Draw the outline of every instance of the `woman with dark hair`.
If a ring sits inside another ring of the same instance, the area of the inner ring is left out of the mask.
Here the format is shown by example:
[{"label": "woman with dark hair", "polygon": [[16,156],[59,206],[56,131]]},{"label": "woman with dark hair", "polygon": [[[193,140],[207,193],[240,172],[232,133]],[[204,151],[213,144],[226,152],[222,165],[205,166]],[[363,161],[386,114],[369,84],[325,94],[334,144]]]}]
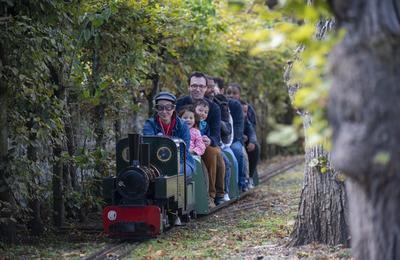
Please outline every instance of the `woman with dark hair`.
[{"label": "woman with dark hair", "polygon": [[[154,99],[156,112],[154,116],[146,120],[143,129],[143,135],[162,135],[174,138],[178,138],[182,139],[185,143],[186,147],[186,172],[187,176],[193,175],[194,167],[194,162],[193,157],[189,154],[190,140],[190,132],[188,127],[186,123],[176,115],[175,108],[176,101],[176,97],[172,94],[168,92],[160,92]],[[180,163],[181,167],[180,172],[183,172],[183,162]],[[183,155],[183,150],[181,149],[181,154],[180,158],[184,158]]]}]

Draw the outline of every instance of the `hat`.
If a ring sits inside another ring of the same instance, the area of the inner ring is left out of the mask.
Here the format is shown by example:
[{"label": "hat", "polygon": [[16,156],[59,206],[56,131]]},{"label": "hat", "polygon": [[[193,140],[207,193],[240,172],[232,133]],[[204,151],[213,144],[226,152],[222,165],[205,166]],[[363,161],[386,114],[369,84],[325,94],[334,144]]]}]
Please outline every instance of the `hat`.
[{"label": "hat", "polygon": [[155,96],[154,99],[155,103],[156,103],[160,100],[165,100],[170,101],[175,104],[176,102],[176,97],[172,94],[168,92],[161,92]]}]

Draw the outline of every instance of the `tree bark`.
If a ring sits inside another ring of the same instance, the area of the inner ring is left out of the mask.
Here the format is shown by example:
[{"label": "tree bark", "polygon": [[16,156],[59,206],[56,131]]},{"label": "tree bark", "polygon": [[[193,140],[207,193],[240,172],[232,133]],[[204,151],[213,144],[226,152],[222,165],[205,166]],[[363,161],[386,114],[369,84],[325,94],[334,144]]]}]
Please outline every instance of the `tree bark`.
[{"label": "tree bark", "polygon": [[[67,146],[68,153],[71,158],[75,155],[76,147],[76,142],[74,132],[71,103],[69,101],[69,96],[67,99],[67,106],[69,111],[69,115],[65,120],[65,130]],[[78,190],[78,183],[76,171],[76,167],[74,163],[69,163],[68,166],[68,171],[71,188],[74,190]]]},{"label": "tree bark", "polygon": [[[53,142],[53,160],[54,158],[53,169],[52,185],[53,195],[53,209],[54,213],[53,217],[54,223],[56,227],[61,227],[64,223],[65,219],[64,190],[64,164],[61,158],[64,150],[64,146],[61,140]],[[55,96],[60,100],[65,100],[66,90],[63,73],[64,71],[64,64],[60,64],[59,66],[53,66],[53,64],[48,64],[52,82],[59,87],[55,92]],[[56,139],[63,133],[52,132]]]},{"label": "tree bark", "polygon": [[[39,196],[37,192],[37,185],[35,184],[37,181],[37,177],[33,173],[31,176],[31,183],[28,184],[28,188],[30,191],[29,203],[29,207],[31,210],[31,219],[29,222],[29,227],[33,235],[38,236],[42,234],[44,230],[44,225],[41,216],[41,202]],[[29,135],[29,139],[30,143],[27,148],[27,156],[28,160],[32,163],[37,162],[37,148],[33,145],[37,140],[37,135],[31,132]],[[33,118],[27,124],[27,129],[33,129]]]},{"label": "tree bark", "polygon": [[[160,77],[158,73],[157,72],[153,72],[155,73],[150,77],[152,84],[152,88],[150,92],[147,96],[148,104],[148,116],[151,117],[153,116],[153,99],[159,90],[159,81]],[[154,69],[155,71],[155,66],[156,65],[152,66]]]},{"label": "tree bark", "polygon": [[53,165],[53,176],[52,180],[53,196],[53,208],[54,212],[53,219],[56,227],[60,227],[64,224],[65,216],[64,194],[63,175],[63,165],[60,158],[62,151],[62,146],[55,144],[53,150],[54,159],[55,161]]},{"label": "tree bark", "polygon": [[[269,157],[268,152],[268,146],[266,135],[267,137],[268,133],[267,116],[262,116],[259,121],[260,121],[258,125],[259,133],[261,134],[257,134],[257,137],[262,137],[258,139],[260,146],[260,160],[265,160]],[[257,111],[259,115],[260,114],[268,115],[269,111],[268,110],[268,105],[266,101],[266,99],[264,102],[260,102],[259,105],[263,108],[261,109],[262,113],[259,112],[261,111]]]},{"label": "tree bark", "polygon": [[[5,80],[0,80],[0,203],[6,203],[9,210],[1,212],[0,217],[7,219],[3,222],[0,222],[0,241],[10,243],[14,243],[16,240],[16,227],[15,222],[10,219],[16,211],[16,203],[10,188],[6,180],[10,173],[7,166],[9,158],[8,149],[8,135],[9,131],[8,126],[8,108],[9,92],[7,84]],[[5,46],[0,41],[0,72],[4,73],[4,68],[7,63]]]},{"label": "tree bark", "polygon": [[[305,148],[305,163],[303,187],[300,201],[298,214],[289,244],[293,246],[297,246],[317,242],[332,245],[342,244],[347,246],[349,242],[347,215],[347,199],[346,197],[344,183],[336,178],[338,174],[331,166],[329,161],[330,157],[328,153],[321,146]],[[331,26],[330,21],[320,21],[317,26],[317,37],[322,38],[328,27]],[[304,132],[306,133],[311,124],[311,116],[305,111],[298,111],[303,119]],[[289,96],[292,100],[297,91],[300,87],[298,84],[288,85]],[[284,74],[285,81],[289,83],[290,74],[293,63],[289,62],[286,70]],[[319,162],[316,166],[310,163],[315,160],[325,161],[322,166]],[[325,173],[320,172],[322,168],[328,169]],[[302,47],[299,47],[298,51],[302,51]]]},{"label": "tree bark", "polygon": [[336,168],[341,170],[350,177],[347,186],[350,210],[352,252],[356,259],[400,259],[400,253],[400,133],[400,87],[400,2],[385,0],[351,1],[335,0],[330,3],[340,26],[348,30],[344,40],[336,47],[332,56],[332,67],[333,83],[330,94],[329,109],[329,119],[333,129],[333,143],[332,158]]},{"label": "tree bark", "polygon": [[348,234],[346,218],[346,196],[342,181],[337,178],[338,175],[332,170],[322,174],[319,167],[312,167],[308,164],[314,159],[323,157],[326,158],[327,154],[320,145],[306,150],[306,162],[305,173],[298,216],[295,225],[290,244],[293,246],[297,246],[316,242],[331,245],[343,244],[348,246]]},{"label": "tree bark", "polygon": [[[100,96],[100,102],[94,107],[94,111],[92,119],[94,127],[95,138],[96,144],[96,149],[105,150],[106,143],[105,140],[105,110],[106,106],[103,102]],[[97,91],[99,91],[100,77],[100,52],[96,42],[93,52],[92,71],[93,79],[92,95],[95,96]],[[101,174],[105,171],[105,166],[103,162],[101,162],[96,165],[96,171]]]},{"label": "tree bark", "polygon": [[114,127],[115,137],[115,141],[116,143],[120,140],[122,135],[121,130],[121,119],[118,117],[120,116],[118,112],[114,121]]}]

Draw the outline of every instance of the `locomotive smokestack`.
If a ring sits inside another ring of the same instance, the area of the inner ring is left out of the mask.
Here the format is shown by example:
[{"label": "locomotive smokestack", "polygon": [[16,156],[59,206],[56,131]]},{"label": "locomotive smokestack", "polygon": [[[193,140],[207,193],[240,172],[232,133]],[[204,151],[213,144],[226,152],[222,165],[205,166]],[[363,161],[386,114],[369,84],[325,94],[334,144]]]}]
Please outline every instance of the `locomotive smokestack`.
[{"label": "locomotive smokestack", "polygon": [[129,157],[130,165],[132,165],[136,166],[140,164],[140,154],[140,135],[135,133],[136,134],[128,134],[129,150]]},{"label": "locomotive smokestack", "polygon": [[150,163],[150,145],[146,143],[141,143],[140,146],[140,165],[143,166],[149,167]]}]

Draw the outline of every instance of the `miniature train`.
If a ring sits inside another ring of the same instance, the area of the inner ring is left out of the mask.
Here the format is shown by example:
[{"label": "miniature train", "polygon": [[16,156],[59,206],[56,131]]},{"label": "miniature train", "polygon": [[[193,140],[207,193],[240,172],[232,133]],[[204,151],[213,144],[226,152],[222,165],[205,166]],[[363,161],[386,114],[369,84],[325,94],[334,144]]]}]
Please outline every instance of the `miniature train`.
[{"label": "miniature train", "polygon": [[[170,138],[163,136],[142,136],[138,134],[129,134],[127,138],[120,140],[116,146],[116,163],[117,175],[109,177],[103,179],[103,196],[107,206],[103,210],[103,225],[105,233],[114,238],[124,238],[139,239],[155,237],[171,226],[178,223],[182,219],[186,221],[197,216],[197,214],[206,215],[223,206],[226,202],[215,208],[209,208],[208,201],[208,185],[201,161],[196,161],[196,168],[192,176],[186,176],[186,171],[180,172],[179,168],[186,169],[179,166],[182,161],[185,165],[185,160],[180,160],[180,149],[186,150],[184,142],[180,139]],[[233,166],[232,155],[227,154],[232,166],[232,170],[229,193],[231,201],[237,200],[241,195],[237,183],[237,170]],[[257,185],[257,176],[253,176]]]}]

